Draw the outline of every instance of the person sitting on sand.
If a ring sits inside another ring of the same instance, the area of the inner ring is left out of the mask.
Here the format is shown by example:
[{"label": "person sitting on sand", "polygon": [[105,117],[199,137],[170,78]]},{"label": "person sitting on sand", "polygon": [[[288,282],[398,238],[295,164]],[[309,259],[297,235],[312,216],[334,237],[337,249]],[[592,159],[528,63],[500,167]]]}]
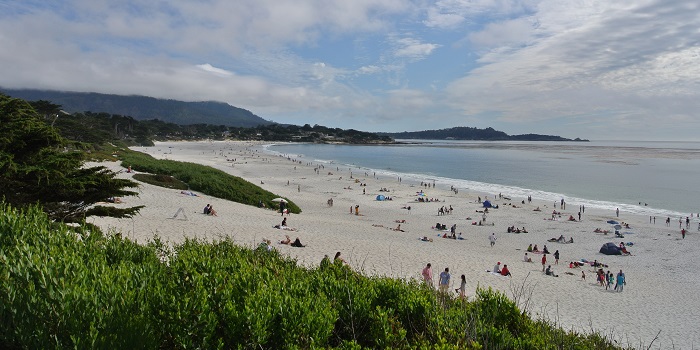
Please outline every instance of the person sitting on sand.
[{"label": "person sitting on sand", "polygon": [[336,262],[340,262],[344,264],[346,264],[345,260],[341,257],[341,253],[339,250],[335,255],[334,260],[333,258],[334,263]]},{"label": "person sitting on sand", "polygon": [[493,270],[490,272],[497,273],[501,273],[500,264],[502,263],[498,262],[497,262],[496,266],[495,264]]},{"label": "person sitting on sand", "polygon": [[208,204],[204,207],[203,212],[203,214],[209,215],[210,209],[210,204]]},{"label": "person sitting on sand", "polygon": [[533,210],[533,211],[537,211],[540,212],[541,210],[539,206],[534,209]]},{"label": "person sitting on sand", "polygon": [[623,255],[631,255],[631,254],[626,248],[626,247],[622,241],[620,244],[620,251],[621,251]]},{"label": "person sitting on sand", "polygon": [[395,231],[406,232],[402,229],[401,228],[401,224],[398,224],[396,228],[392,229]]},{"label": "person sitting on sand", "polygon": [[566,243],[574,243],[574,241],[573,237],[570,237],[570,240]]},{"label": "person sitting on sand", "polygon": [[576,219],[572,216],[574,215],[570,215],[569,219],[567,220],[570,221],[574,221],[575,223]]},{"label": "person sitting on sand", "polygon": [[297,237],[294,242],[293,241],[290,245],[293,247],[306,247],[300,241],[299,237]]},{"label": "person sitting on sand", "polygon": [[508,268],[506,263],[503,267],[500,272],[502,276],[510,276],[512,277],[511,273]]},{"label": "person sitting on sand", "polygon": [[542,249],[543,254],[550,254],[546,245],[544,245],[543,250]]},{"label": "person sitting on sand", "polygon": [[431,242],[433,242],[433,239],[431,238],[426,237],[428,236],[423,236],[425,237],[421,238],[422,241]]},{"label": "person sitting on sand", "polygon": [[213,216],[218,216],[216,210],[213,209],[213,206],[209,206],[209,210],[208,215]]},{"label": "person sitting on sand", "polygon": [[289,235],[285,235],[286,238],[285,239],[280,241],[279,243],[282,244],[289,244],[291,243],[291,239],[290,239]]},{"label": "person sitting on sand", "polygon": [[523,259],[524,262],[532,263],[532,259],[529,257],[527,252],[526,252]]},{"label": "person sitting on sand", "polygon": [[528,248],[527,246],[527,252],[533,252],[533,248],[532,244],[529,244]]},{"label": "person sitting on sand", "polygon": [[538,252],[539,252],[538,246],[536,245],[535,245],[532,251],[533,252],[537,253]]},{"label": "person sitting on sand", "polygon": [[549,276],[558,277],[560,277],[559,276],[555,274],[553,270],[551,269],[551,265],[548,265],[545,271],[545,274]]}]

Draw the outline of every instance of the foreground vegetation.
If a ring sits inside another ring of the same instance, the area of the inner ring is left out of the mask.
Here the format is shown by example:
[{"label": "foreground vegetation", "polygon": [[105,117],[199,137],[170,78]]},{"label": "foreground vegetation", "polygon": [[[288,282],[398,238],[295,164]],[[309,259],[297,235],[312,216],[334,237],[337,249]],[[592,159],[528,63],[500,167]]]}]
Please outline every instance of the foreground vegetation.
[{"label": "foreground vegetation", "polygon": [[[166,160],[158,160],[147,154],[123,149],[118,153],[124,167],[132,166],[132,170],[154,174],[161,176],[170,176],[182,182],[186,183],[189,189],[201,192],[208,195],[244,204],[257,206],[261,202],[268,208],[276,208],[279,204],[272,201],[278,196],[241,178],[230,175],[223,171],[199,164]],[[301,209],[292,201],[287,198],[286,208],[293,213],[300,213]],[[160,183],[164,187],[170,187]]]},{"label": "foreground vegetation", "polygon": [[55,221],[80,223],[90,216],[109,216],[121,218],[131,217],[137,213],[141,207],[118,208],[113,206],[98,205],[109,197],[137,195],[132,189],[139,185],[131,180],[116,178],[114,173],[103,167],[83,167],[85,160],[85,151],[91,149],[89,144],[65,139],[41,116],[25,101],[0,94],[0,198],[13,205],[19,207],[40,203],[43,210]]},{"label": "foreground vegetation", "polygon": [[412,281],[364,276],[339,263],[325,261],[311,270],[300,266],[295,261],[263,248],[246,249],[229,240],[211,243],[190,240],[170,248],[157,239],[146,245],[139,245],[116,235],[104,236],[99,232],[76,231],[53,222],[37,207],[19,210],[0,202],[0,348],[130,348],[146,349],[225,348],[346,348],[533,349],[614,349],[610,343],[598,335],[577,335],[531,319],[502,294],[483,289],[469,302],[436,296],[435,292]]}]

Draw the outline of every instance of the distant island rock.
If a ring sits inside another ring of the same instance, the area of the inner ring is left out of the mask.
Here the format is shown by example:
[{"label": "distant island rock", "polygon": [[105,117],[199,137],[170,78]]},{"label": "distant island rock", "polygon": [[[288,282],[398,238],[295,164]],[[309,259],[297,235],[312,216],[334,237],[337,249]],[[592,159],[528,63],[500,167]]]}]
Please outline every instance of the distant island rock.
[{"label": "distant island rock", "polygon": [[377,133],[377,134],[390,137],[395,139],[448,140],[469,140],[492,141],[569,141],[588,142],[589,140],[577,138],[571,139],[553,135],[528,134],[514,135],[509,135],[504,132],[496,130],[490,127],[485,129],[481,129],[472,127],[453,127],[453,128],[434,130],[429,130],[409,132],[408,131],[395,133]]}]

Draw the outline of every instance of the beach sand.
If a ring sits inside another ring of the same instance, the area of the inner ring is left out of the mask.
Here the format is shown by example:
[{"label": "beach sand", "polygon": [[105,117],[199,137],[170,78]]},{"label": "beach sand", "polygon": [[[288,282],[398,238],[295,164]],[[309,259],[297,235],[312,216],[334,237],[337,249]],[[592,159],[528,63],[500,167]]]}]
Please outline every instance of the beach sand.
[{"label": "beach sand", "polygon": [[[458,287],[460,274],[466,274],[468,296],[473,296],[477,287],[494,288],[519,301],[535,317],[543,317],[564,328],[584,332],[593,330],[612,335],[621,345],[646,348],[654,340],[652,348],[690,349],[700,344],[700,306],[697,244],[700,237],[695,219],[685,239],[681,239],[678,218],[672,218],[670,228],[660,216],[650,225],[649,218],[621,212],[618,219],[614,213],[587,207],[580,222],[566,221],[569,215],[578,216],[579,204],[568,202],[560,220],[551,221],[552,203],[533,199],[533,203],[520,204],[526,198],[498,199],[492,194],[474,193],[462,188],[456,195],[447,183],[437,183],[434,188],[421,187],[419,182],[401,181],[395,176],[367,173],[365,169],[350,169],[333,164],[311,163],[264,153],[259,142],[172,142],[134,149],[158,158],[200,163],[243,178],[273,193],[293,200],[304,212],[287,216],[287,225],[297,231],[275,229],[284,217],[273,210],[244,205],[205,195],[191,196],[176,191],[141,183],[138,197],[126,197],[124,206],[146,205],[133,219],[90,218],[103,229],[121,232],[125,237],[144,243],[156,236],[175,244],[191,236],[211,240],[227,237],[244,246],[255,247],[265,238],[271,240],[275,249],[298,260],[300,265],[316,266],[326,254],[331,257],[337,252],[356,270],[372,275],[419,279],[421,270],[428,262],[432,264],[436,283],[440,272],[449,267],[452,276],[450,292]],[[568,262],[583,259],[602,261],[614,275],[622,269],[628,281],[623,292],[616,292],[597,285],[593,267],[569,268]],[[522,262],[528,244],[546,245],[551,252],[559,250],[561,257],[558,265],[554,265],[554,257],[549,254],[548,259],[558,277],[544,276],[539,254],[531,254],[534,263]],[[598,251],[605,242],[634,242],[631,256],[605,256]],[[628,223],[632,226],[624,239],[593,232],[595,228],[612,229],[606,221],[612,219]],[[457,224],[456,232],[462,233],[463,240],[439,238],[435,223]],[[471,225],[482,218],[478,195],[500,206],[488,213],[485,226]],[[512,274],[511,278],[488,274],[496,262],[507,264]],[[300,249],[278,243],[286,234],[308,246]],[[418,203],[415,194],[422,189],[431,198],[438,198],[440,202]],[[99,163],[119,172],[118,177],[132,177],[117,163]],[[552,243],[546,240],[562,235],[575,240],[573,244]],[[211,204],[219,214],[215,217],[201,214],[205,204]],[[526,227],[528,233],[507,233],[507,226]],[[440,206],[453,207],[452,214],[437,216]],[[488,237],[496,233],[497,243],[491,248]],[[392,197],[392,201],[376,201],[379,194]],[[401,225],[402,232],[393,230],[400,220],[406,220]],[[419,237],[431,237],[434,242],[422,242]],[[586,281],[581,279],[581,270],[586,272]],[[360,216],[353,214],[357,204]],[[539,205],[541,212],[533,211]]]}]

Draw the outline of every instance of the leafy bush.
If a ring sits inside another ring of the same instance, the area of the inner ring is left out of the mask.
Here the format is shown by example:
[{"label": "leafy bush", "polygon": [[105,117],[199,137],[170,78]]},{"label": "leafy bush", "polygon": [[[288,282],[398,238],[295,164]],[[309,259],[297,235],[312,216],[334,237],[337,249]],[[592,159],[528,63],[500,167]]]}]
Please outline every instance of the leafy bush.
[{"label": "leafy bush", "polygon": [[329,348],[350,349],[373,348],[490,349],[616,349],[606,338],[598,334],[582,335],[555,328],[545,322],[532,320],[500,292],[479,289],[474,301],[438,298],[434,291],[416,282],[380,277],[366,277],[339,263],[327,263],[311,270],[298,266],[296,261],[263,248],[247,249],[226,240],[212,243],[191,239],[170,248],[156,236],[150,244],[140,245],[122,238],[118,233],[109,235],[55,224],[37,207],[18,210],[0,202],[0,348],[137,348],[142,349],[227,348]]}]

